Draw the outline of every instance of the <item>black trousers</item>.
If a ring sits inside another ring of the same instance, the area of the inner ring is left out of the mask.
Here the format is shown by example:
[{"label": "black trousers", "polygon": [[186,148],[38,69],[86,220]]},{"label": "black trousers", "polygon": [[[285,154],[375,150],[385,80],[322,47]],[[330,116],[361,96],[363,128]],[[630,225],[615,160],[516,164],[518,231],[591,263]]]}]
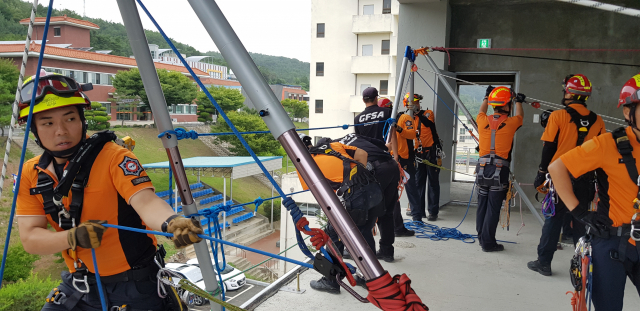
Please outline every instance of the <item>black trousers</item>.
[{"label": "black trousers", "polygon": [[571,218],[573,223],[572,232],[572,236],[575,246],[581,237],[585,235],[586,233],[585,225],[577,220],[571,215],[563,202],[560,198],[555,206],[555,215],[545,220],[542,230],[540,241],[537,249],[538,255],[538,259],[542,265],[547,266],[551,264],[554,254],[557,249],[557,244],[559,240],[561,231],[563,229],[565,222],[565,218]]},{"label": "black trousers", "polygon": [[[144,281],[135,281],[108,283],[102,284],[104,293],[108,308],[125,305],[135,310],[165,310],[163,303],[163,299],[158,296],[156,281],[151,279]],[[90,285],[90,292],[81,296],[75,305],[70,310],[65,306],[46,302],[41,311],[60,311],[64,310],[83,311],[102,311],[97,284]],[[62,282],[57,288],[68,297],[72,297],[75,293],[77,295],[78,291],[74,288],[72,276],[68,271],[61,272]],[[79,287],[84,285],[76,283]]]},{"label": "black trousers", "polygon": [[[375,254],[376,251],[375,242],[372,231],[376,221],[376,217],[369,217],[367,221],[364,225],[357,227],[359,231],[362,235],[367,244]],[[332,224],[330,222],[327,227],[326,232],[331,239],[340,254],[344,253],[345,246],[335,230]]]},{"label": "black trousers", "polygon": [[[593,303],[596,311],[619,311],[623,310],[623,305],[624,291],[626,283],[626,278],[629,277],[636,288],[640,297],[640,247],[633,246],[630,242],[626,242],[626,256],[624,263],[611,257],[612,253],[619,254],[620,242],[622,238],[614,236],[608,239],[596,237],[592,240],[593,282],[592,292],[593,298]],[[628,236],[623,238],[627,240]]]},{"label": "black trousers", "polygon": [[[502,167],[500,174],[500,186],[492,186],[482,185],[479,179],[477,182],[478,194],[478,205],[476,223],[476,227],[479,243],[481,247],[486,249],[495,247],[497,243],[495,237],[496,232],[500,217],[500,212],[508,190],[509,171],[509,167]],[[493,176],[496,167],[492,165],[485,165],[483,176]],[[479,171],[478,166],[475,171]]]},{"label": "black trousers", "polygon": [[[428,200],[428,211],[430,215],[438,216],[439,210],[440,189],[439,178],[440,168],[438,168],[421,163],[417,163],[415,181],[416,181],[419,195],[418,202],[419,200],[419,213],[412,213],[412,216],[419,215],[425,215],[425,205]],[[436,161],[430,161],[433,163]]]},{"label": "black trousers", "polygon": [[[585,225],[574,218],[569,212],[562,200],[558,198],[558,202],[555,206],[555,216],[545,219],[539,244],[537,249],[538,255],[538,259],[542,265],[550,265],[552,261],[554,254],[557,249],[557,244],[559,240],[561,231],[566,221],[565,218],[570,218],[573,224],[572,231],[572,235],[575,246],[580,238],[586,234]],[[593,200],[595,193],[595,189],[594,184],[587,179],[578,179],[573,181],[573,186],[574,192],[579,201],[581,206],[587,206]]]},{"label": "black trousers", "polygon": [[417,182],[416,181],[416,172],[415,163],[414,159],[407,159],[399,158],[399,162],[404,170],[410,175],[410,179],[405,186],[405,190],[410,204],[411,212],[413,220],[421,221],[422,218],[426,217],[424,211],[420,212],[420,195]]},{"label": "black trousers", "polygon": [[394,210],[398,201],[398,188],[397,188],[400,176],[398,165],[392,158],[391,160],[380,162],[376,160],[373,164],[375,171],[375,176],[381,187],[384,193],[384,202],[385,210],[383,215],[378,217],[378,227],[380,231],[380,238],[379,242],[381,251],[386,255],[393,255],[394,251],[393,245],[395,238]]},{"label": "black trousers", "polygon": [[403,229],[405,229],[403,216],[401,208],[400,203],[398,200],[395,204],[393,212],[394,230],[397,232],[403,231]]}]

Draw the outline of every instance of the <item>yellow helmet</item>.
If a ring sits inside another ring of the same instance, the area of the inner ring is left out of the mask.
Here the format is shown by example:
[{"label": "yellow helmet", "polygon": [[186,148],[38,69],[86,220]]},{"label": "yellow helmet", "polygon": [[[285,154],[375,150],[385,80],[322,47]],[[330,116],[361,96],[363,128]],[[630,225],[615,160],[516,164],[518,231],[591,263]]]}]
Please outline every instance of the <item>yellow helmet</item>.
[{"label": "yellow helmet", "polygon": [[33,114],[62,107],[76,105],[83,105],[90,108],[91,102],[86,96],[83,91],[93,89],[91,84],[80,85],[72,78],[55,73],[51,73],[41,70],[41,76],[39,79],[37,89],[34,84],[35,80],[35,76],[28,77],[23,84],[21,92],[21,101],[19,105],[20,114],[19,121],[24,123],[29,113],[31,100],[35,90],[35,102],[33,110]]}]

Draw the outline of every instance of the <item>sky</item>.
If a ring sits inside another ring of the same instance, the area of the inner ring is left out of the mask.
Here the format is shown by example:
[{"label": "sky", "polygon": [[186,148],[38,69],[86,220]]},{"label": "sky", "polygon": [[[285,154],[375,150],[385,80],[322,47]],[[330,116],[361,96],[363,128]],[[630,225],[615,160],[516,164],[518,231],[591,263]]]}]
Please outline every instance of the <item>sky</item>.
[{"label": "sky", "polygon": [[[216,0],[217,3],[247,50],[252,52],[298,59],[309,63],[310,55],[311,19],[311,5],[309,0]],[[168,36],[182,43],[188,44],[203,52],[218,50],[186,0],[147,0],[142,1]],[[86,16],[115,22],[122,23],[116,0],[86,0]],[[58,0],[54,2],[54,9],[69,9],[83,15],[83,0]],[[143,11],[139,9],[144,29],[156,30],[154,26]],[[40,4],[49,6],[47,0],[39,0]]]}]

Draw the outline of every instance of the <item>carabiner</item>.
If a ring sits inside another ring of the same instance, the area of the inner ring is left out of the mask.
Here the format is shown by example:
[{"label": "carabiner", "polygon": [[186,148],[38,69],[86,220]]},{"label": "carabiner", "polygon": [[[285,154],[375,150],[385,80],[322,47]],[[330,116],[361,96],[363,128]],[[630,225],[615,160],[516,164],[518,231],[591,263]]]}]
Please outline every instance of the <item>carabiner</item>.
[{"label": "carabiner", "polygon": [[[77,279],[74,277],[72,277],[72,284],[75,289],[79,292],[86,294],[90,292],[90,289],[87,278],[87,275],[85,275],[84,274],[83,279]],[[76,285],[80,283],[84,283],[84,285],[86,289],[82,290]]]},{"label": "carabiner", "polygon": [[631,226],[630,235],[633,240],[637,242],[640,241],[640,212],[638,212],[633,215],[631,222]]}]

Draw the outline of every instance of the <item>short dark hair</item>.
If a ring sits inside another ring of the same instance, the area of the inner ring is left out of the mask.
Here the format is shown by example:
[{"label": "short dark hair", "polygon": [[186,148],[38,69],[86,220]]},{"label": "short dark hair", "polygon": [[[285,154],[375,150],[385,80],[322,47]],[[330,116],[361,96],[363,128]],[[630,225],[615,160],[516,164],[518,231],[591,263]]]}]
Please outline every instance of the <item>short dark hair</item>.
[{"label": "short dark hair", "polygon": [[372,97],[363,97],[363,101],[366,103],[375,103],[375,101],[376,97],[370,98]]}]

